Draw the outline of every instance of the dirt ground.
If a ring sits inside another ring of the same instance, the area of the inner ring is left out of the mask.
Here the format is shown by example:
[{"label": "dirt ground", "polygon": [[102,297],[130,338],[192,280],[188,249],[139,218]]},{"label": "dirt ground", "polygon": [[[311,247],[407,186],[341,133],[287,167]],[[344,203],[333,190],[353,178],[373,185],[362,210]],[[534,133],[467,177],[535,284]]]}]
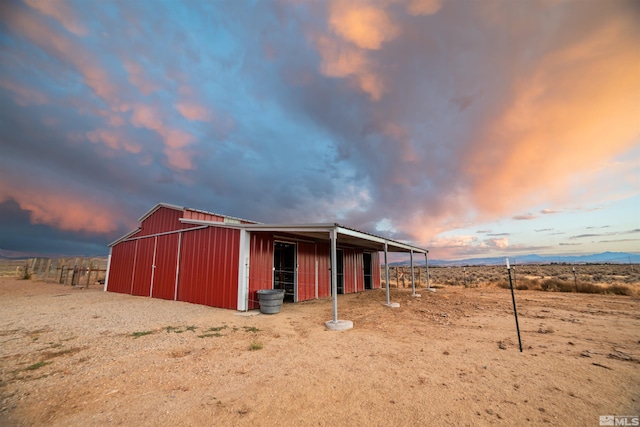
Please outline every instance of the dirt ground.
[{"label": "dirt ground", "polygon": [[391,290],[391,301],[401,303],[399,308],[385,307],[385,289],[339,296],[339,318],[353,321],[354,329],[340,332],[326,330],[324,322],[331,319],[330,299],[285,305],[277,315],[243,315],[231,310],[103,292],[100,288],[80,289],[62,285],[0,278],[0,426],[141,425],[363,426],[456,425],[461,426],[528,425],[599,426],[599,415],[636,415],[640,413],[640,303],[639,297],[516,291],[524,352],[519,352],[509,290],[500,289],[448,287],[413,298],[409,289]]}]

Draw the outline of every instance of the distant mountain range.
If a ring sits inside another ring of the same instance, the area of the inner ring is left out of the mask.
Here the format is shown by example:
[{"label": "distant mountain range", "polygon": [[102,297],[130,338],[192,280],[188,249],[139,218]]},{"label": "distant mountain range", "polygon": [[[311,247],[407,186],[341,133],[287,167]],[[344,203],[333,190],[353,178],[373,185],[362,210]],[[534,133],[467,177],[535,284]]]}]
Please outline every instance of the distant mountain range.
[{"label": "distant mountain range", "polygon": [[[538,255],[534,254],[524,255],[509,256],[510,265],[523,264],[542,264],[559,263],[580,264],[591,263],[640,264],[640,254],[621,252],[603,252],[603,253],[587,255]],[[429,260],[429,266],[456,266],[479,265],[498,265],[505,264],[505,257],[487,257],[483,258],[472,258],[457,260]],[[409,265],[408,261],[389,263],[390,266],[398,266]],[[425,260],[418,260],[413,265],[425,265]]]}]

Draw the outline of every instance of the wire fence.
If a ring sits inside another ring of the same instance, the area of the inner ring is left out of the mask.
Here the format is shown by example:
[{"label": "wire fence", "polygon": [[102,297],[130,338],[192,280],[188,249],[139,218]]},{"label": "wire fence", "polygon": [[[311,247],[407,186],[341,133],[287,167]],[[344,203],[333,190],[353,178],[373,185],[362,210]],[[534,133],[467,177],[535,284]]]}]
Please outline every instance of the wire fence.
[{"label": "wire fence", "polygon": [[[412,280],[411,267],[407,266],[389,266],[389,282],[390,288],[410,288],[412,285]],[[429,282],[427,279],[427,268],[424,266],[414,266],[413,276],[416,287],[426,287]],[[382,288],[386,286],[385,282],[386,274],[385,267],[382,265],[380,275]],[[431,272],[429,269],[429,280],[431,277]]]}]

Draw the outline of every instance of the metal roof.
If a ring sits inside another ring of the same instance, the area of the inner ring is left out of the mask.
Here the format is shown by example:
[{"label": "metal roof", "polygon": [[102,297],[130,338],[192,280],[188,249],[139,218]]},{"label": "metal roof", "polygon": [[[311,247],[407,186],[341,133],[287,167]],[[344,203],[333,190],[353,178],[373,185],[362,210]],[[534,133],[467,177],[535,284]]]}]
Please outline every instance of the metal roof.
[{"label": "metal roof", "polygon": [[373,234],[364,232],[335,223],[282,224],[228,224],[218,223],[213,221],[180,219],[184,223],[228,227],[242,229],[249,231],[268,231],[285,233],[289,233],[298,236],[320,240],[330,240],[328,233],[332,230],[336,230],[338,237],[338,243],[345,245],[352,245],[378,251],[384,251],[386,242],[388,252],[407,252],[428,253],[427,249],[422,248]]},{"label": "metal roof", "polygon": [[[429,250],[374,234],[361,231],[335,223],[274,224],[264,224],[253,221],[196,209],[188,208],[166,203],[158,203],[137,221],[142,222],[162,207],[182,211],[187,210],[245,222],[246,223],[233,223],[181,218],[180,222],[184,223],[202,225],[241,229],[249,231],[270,231],[290,234],[300,237],[326,241],[330,241],[329,232],[333,230],[337,231],[337,242],[344,246],[355,246],[377,251],[384,251],[386,243],[387,251],[394,252],[414,252],[427,254]],[[137,228],[108,245],[112,246],[127,239],[141,229]]]},{"label": "metal roof", "polygon": [[138,219],[139,223],[143,221],[153,214],[154,212],[163,207],[166,208],[182,211],[188,210],[191,211],[219,217],[227,218],[232,220],[243,221],[251,223],[256,223],[256,221],[235,217],[228,215],[221,214],[198,209],[191,208],[187,207],[182,207],[177,205],[161,202],[157,204]]}]

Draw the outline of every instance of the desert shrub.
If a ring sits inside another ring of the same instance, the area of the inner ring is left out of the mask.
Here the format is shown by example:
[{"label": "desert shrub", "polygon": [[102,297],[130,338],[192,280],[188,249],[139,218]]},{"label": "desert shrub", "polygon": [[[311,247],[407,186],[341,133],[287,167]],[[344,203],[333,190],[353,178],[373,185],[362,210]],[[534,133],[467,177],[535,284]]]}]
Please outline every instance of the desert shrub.
[{"label": "desert shrub", "polygon": [[501,282],[497,282],[496,286],[500,288],[506,289],[510,289],[510,285],[508,281],[499,281]]},{"label": "desert shrub", "polygon": [[614,285],[607,287],[605,291],[607,294],[624,295],[629,296],[633,295],[632,289],[626,286],[622,285]]},{"label": "desert shrub", "polygon": [[572,280],[571,282],[567,281],[561,281],[558,285],[560,293],[561,292],[575,292],[576,290],[576,286],[574,282]]},{"label": "desert shrub", "polygon": [[[517,280],[513,283],[518,288],[526,277],[537,281],[537,285],[527,283],[528,289],[542,289],[542,281],[550,279],[565,281],[566,284],[556,282],[547,284],[547,290],[556,291],[575,292],[574,270],[577,277],[578,286],[585,284],[615,285],[620,284],[625,284],[629,285],[640,284],[640,264],[575,264],[575,265],[554,263],[549,265],[522,264],[512,265],[512,277]],[[460,286],[465,285],[463,268],[466,268],[466,286],[471,287],[489,285],[508,288],[508,282],[505,266],[466,266],[447,267],[431,266],[429,270],[431,285]],[[426,269],[421,267],[420,279],[422,283],[426,284]],[[629,286],[634,293],[634,286]],[[507,282],[500,286],[500,282]],[[392,277],[392,286],[394,282]]]},{"label": "desert shrub", "polygon": [[517,290],[539,290],[541,289],[539,281],[536,279],[518,279],[516,287]]},{"label": "desert shrub", "polygon": [[595,284],[589,283],[580,283],[578,287],[578,292],[582,293],[599,294],[603,294],[606,290],[601,286]]},{"label": "desert shrub", "polygon": [[561,282],[557,279],[546,279],[541,282],[541,289],[544,291],[558,291],[559,289],[559,282]]},{"label": "desert shrub", "polygon": [[153,334],[153,331],[139,331],[131,334],[131,335],[134,339],[137,338],[148,335]]},{"label": "desert shrub", "polygon": [[451,286],[461,286],[465,283],[463,281],[455,278],[450,278],[446,280],[445,279],[444,283]]},{"label": "desert shrub", "polygon": [[260,350],[263,348],[263,344],[259,342],[255,342],[255,341],[251,343],[249,349],[251,351],[255,351]]},{"label": "desert shrub", "polygon": [[554,278],[550,278],[545,280],[541,282],[540,286],[542,290],[546,291],[559,292],[575,292],[575,284],[572,282],[558,279]]}]

